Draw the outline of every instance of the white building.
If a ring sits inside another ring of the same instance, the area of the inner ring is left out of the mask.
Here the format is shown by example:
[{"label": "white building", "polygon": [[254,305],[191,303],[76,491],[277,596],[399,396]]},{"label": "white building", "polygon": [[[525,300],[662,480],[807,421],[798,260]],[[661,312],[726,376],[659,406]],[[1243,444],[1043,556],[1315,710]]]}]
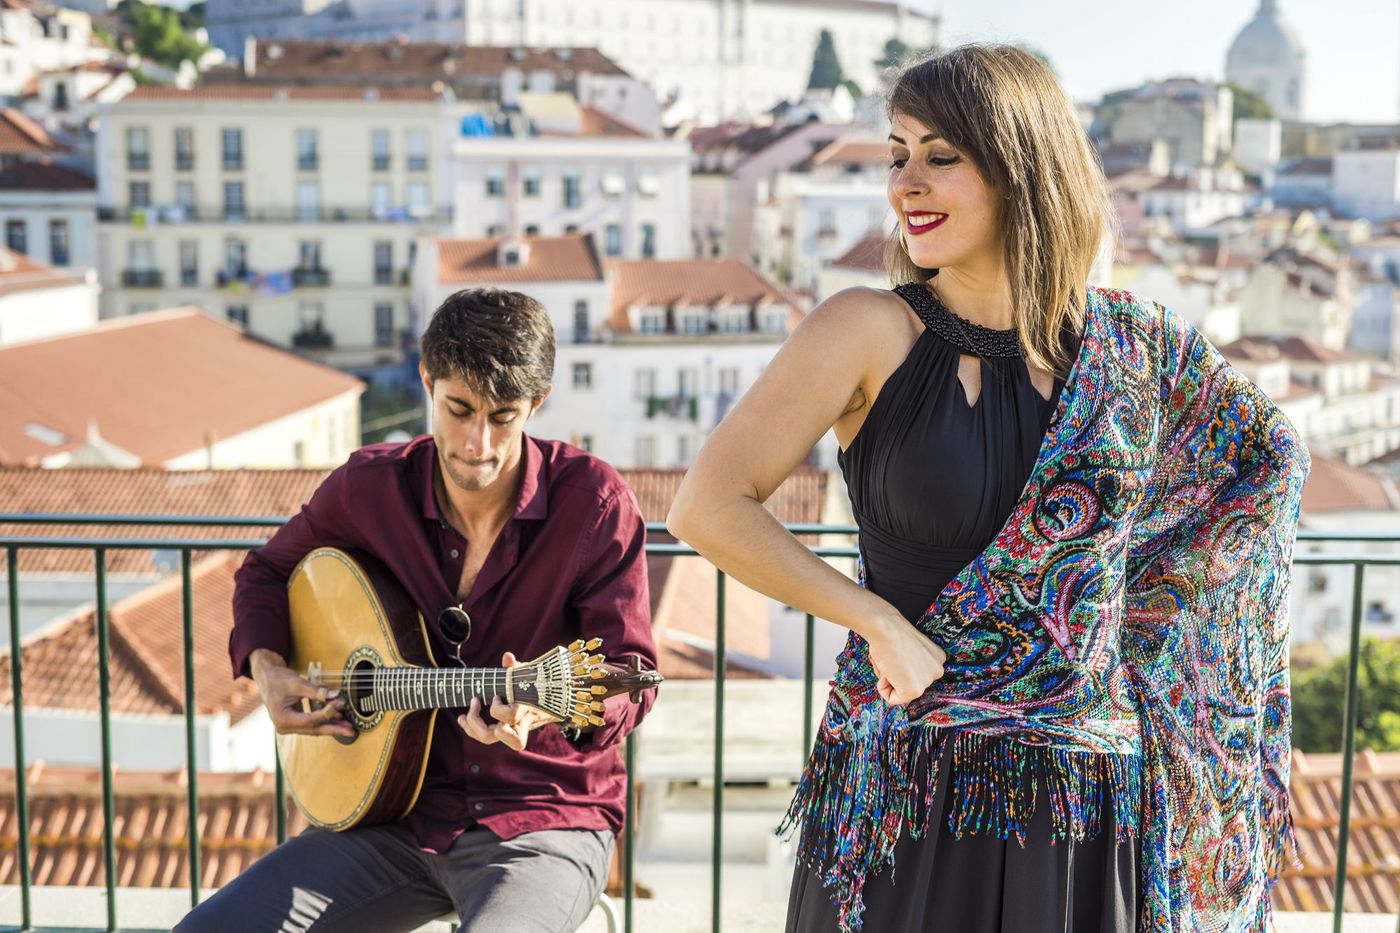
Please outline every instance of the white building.
[{"label": "white building", "polygon": [[1256,92],[1268,102],[1275,116],[1287,120],[1301,120],[1304,108],[1306,72],[1306,53],[1297,31],[1280,15],[1278,0],[1261,0],[1254,18],[1236,36],[1227,54],[1225,70],[1226,80]]},{"label": "white building", "polygon": [[1265,187],[1274,204],[1280,207],[1297,208],[1315,208],[1326,207],[1330,202],[1332,195],[1334,160],[1330,158],[1315,157],[1290,160],[1280,165],[1277,169],[1265,174]]},{"label": "white building", "polygon": [[1172,170],[1189,171],[1201,166],[1216,166],[1232,149],[1233,92],[1226,85],[1186,78],[1174,79],[1150,82],[1140,87],[1106,97],[1096,111],[1096,135],[1113,143],[1149,143],[1160,139],[1167,144]]},{"label": "white building", "polygon": [[340,465],[359,444],[359,397],[364,387],[359,380],[248,337],[239,328],[213,320],[195,309],[176,309],[103,322],[89,329],[0,347],[0,394],[7,402],[0,410],[0,454],[7,465],[62,467],[82,465],[132,467],[145,465],[174,470],[222,468],[279,468]]},{"label": "white building", "polygon": [[768,202],[756,209],[754,244],[758,270],[786,286],[812,291],[824,266],[847,252],[871,232],[892,229],[894,221],[887,195],[889,152],[887,142],[867,137],[849,136],[833,142],[805,162],[779,175]]},{"label": "white building", "polygon": [[676,259],[690,254],[690,147],[683,141],[650,137],[576,101],[565,94],[537,95],[521,94],[519,119],[505,119],[494,127],[483,122],[461,132],[452,143],[454,235],[474,239],[502,236],[560,236],[573,233],[590,233],[607,258]]},{"label": "white building", "polygon": [[0,6],[0,98],[15,98],[24,94],[30,81],[39,73],[67,68],[89,61],[105,60],[110,54],[93,38],[91,16],[85,12],[53,6],[42,2],[11,2]]},{"label": "white building", "polygon": [[1336,261],[1317,254],[1309,255],[1290,248],[1274,252],[1254,267],[1240,293],[1243,334],[1271,337],[1304,337],[1314,340],[1331,349],[1338,350],[1346,346],[1353,310],[1352,276],[1349,262]]},{"label": "white building", "polygon": [[1276,119],[1243,118],[1235,121],[1233,157],[1236,164],[1250,176],[1259,178],[1279,164],[1282,159],[1282,122]]},{"label": "white building", "polygon": [[1400,288],[1393,279],[1364,270],[1357,276],[1355,287],[1356,300],[1347,347],[1350,351],[1370,355],[1393,365],[1400,364]]},{"label": "white building", "polygon": [[672,103],[671,113],[706,123],[758,117],[779,102],[804,95],[820,31],[830,30],[845,74],[867,92],[877,90],[879,79],[874,62],[882,57],[887,40],[897,37],[916,49],[940,42],[940,20],[894,0],[824,0],[820,4],[777,0],[597,0],[583,6],[566,0],[260,0],[209,0],[206,18],[212,41],[231,55],[241,55],[247,36],[379,41],[402,33],[412,41],[524,47],[594,47],[651,86],[657,98]]},{"label": "white building", "polygon": [[410,329],[406,272],[417,235],[450,230],[450,142],[458,109],[448,96],[426,88],[376,88],[345,86],[258,86],[212,84],[189,90],[143,87],[112,107],[102,120],[98,140],[99,261],[105,318],[179,304],[191,304],[277,344],[311,352],[337,365],[352,366],[402,360],[402,334]]},{"label": "white building", "polygon": [[1333,209],[1346,216],[1361,217],[1374,221],[1400,219],[1400,148],[1377,150],[1359,150],[1338,152],[1333,158],[1333,170],[1331,190],[1331,204]]},{"label": "white building", "polygon": [[95,281],[59,269],[6,249],[0,249],[0,346],[82,330],[95,326],[97,322],[97,290]]},{"label": "white building", "polygon": [[83,275],[96,273],[96,183],[92,177],[47,160],[18,162],[0,171],[0,223],[5,228],[5,246],[40,261]]},{"label": "white building", "polygon": [[1400,448],[1400,380],[1382,371],[1374,358],[1328,348],[1313,339],[1294,337],[1269,339],[1249,336],[1220,348],[1231,364],[1260,387],[1292,421],[1311,452],[1333,457],[1355,466],[1365,464]]},{"label": "white building", "polygon": [[[1135,199],[1139,202],[1133,212],[1145,219],[1161,218],[1172,232],[1179,234],[1202,233],[1222,219],[1241,216],[1253,195],[1238,172],[1201,167],[1191,171],[1154,179],[1137,172],[1114,179],[1113,192],[1121,210],[1123,199]],[[1141,184],[1130,187],[1124,183],[1130,179],[1145,181]]]},{"label": "white building", "polygon": [[1124,289],[1161,304],[1179,314],[1219,347],[1239,339],[1241,333],[1241,311],[1227,279],[1223,277],[1210,278],[1199,274],[1188,264],[1170,264],[1149,252],[1141,250],[1121,250],[1115,258],[1112,270],[1112,287]]},{"label": "white building", "polygon": [[51,131],[67,128],[79,131],[87,130],[104,107],[120,100],[136,88],[136,81],[130,69],[121,61],[89,61],[83,63],[38,74],[34,79],[34,91],[21,99],[20,104],[24,112]]}]

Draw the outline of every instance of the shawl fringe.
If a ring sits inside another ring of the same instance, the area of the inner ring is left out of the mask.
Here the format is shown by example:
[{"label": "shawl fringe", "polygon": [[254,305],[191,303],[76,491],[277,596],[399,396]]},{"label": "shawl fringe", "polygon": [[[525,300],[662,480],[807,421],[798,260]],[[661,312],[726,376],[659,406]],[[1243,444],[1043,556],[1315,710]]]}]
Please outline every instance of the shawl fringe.
[{"label": "shawl fringe", "polygon": [[799,827],[797,859],[820,877],[837,907],[841,933],[862,929],[864,880],[886,867],[894,869],[894,847],[906,827],[914,839],[928,833],[944,749],[951,743],[951,786],[946,791],[956,799],[949,812],[948,829],[957,839],[967,835],[989,835],[1025,844],[1026,832],[1037,805],[1038,786],[1044,788],[1054,839],[1081,841],[1101,834],[1111,814],[1117,842],[1126,842],[1140,832],[1141,759],[1137,756],[1066,750],[1022,743],[1013,738],[901,724],[885,732],[864,718],[853,740],[837,740],[822,732],[778,833],[788,837]]}]

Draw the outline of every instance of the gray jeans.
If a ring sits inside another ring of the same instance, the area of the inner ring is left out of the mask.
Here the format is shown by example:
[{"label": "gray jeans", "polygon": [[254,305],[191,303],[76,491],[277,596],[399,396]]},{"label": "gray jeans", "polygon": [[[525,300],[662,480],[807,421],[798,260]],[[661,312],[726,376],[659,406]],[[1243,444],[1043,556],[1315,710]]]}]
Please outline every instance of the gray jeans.
[{"label": "gray jeans", "polygon": [[410,931],[455,909],[463,930],[475,933],[571,933],[583,922],[606,884],[614,841],[610,831],[549,829],[503,841],[481,826],[460,835],[448,851],[439,855],[419,850],[405,829],[391,825],[336,832],[310,828],[256,861],[250,868],[195,909],[174,929],[179,933],[261,933]]}]

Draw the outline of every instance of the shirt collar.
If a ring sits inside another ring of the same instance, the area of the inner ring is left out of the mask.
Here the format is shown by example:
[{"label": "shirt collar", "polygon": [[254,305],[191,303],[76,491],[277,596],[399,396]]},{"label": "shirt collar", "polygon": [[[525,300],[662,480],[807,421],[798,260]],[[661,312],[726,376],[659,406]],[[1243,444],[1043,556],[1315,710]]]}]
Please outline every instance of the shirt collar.
[{"label": "shirt collar", "polygon": [[[536,441],[528,435],[522,435],[521,469],[522,475],[520,490],[512,519],[535,520],[546,518],[548,513],[548,493],[545,475],[543,452]],[[437,448],[430,434],[424,446],[428,450],[427,465],[422,482],[422,513],[425,519],[440,521],[441,515],[436,503],[434,488],[434,477],[439,468]]]}]

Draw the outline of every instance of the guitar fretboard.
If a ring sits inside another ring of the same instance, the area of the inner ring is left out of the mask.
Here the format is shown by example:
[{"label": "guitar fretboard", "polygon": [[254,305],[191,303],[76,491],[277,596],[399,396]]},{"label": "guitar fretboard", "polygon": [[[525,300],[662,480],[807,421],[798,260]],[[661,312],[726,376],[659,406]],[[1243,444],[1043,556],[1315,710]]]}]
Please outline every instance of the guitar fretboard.
[{"label": "guitar fretboard", "polygon": [[[493,697],[507,698],[507,668],[425,669],[399,668],[381,669],[373,671],[369,693],[359,705],[367,711],[414,710],[467,707],[474,697],[489,705]],[[538,672],[525,665],[510,670],[513,691],[518,697],[522,692],[533,699]]]}]

